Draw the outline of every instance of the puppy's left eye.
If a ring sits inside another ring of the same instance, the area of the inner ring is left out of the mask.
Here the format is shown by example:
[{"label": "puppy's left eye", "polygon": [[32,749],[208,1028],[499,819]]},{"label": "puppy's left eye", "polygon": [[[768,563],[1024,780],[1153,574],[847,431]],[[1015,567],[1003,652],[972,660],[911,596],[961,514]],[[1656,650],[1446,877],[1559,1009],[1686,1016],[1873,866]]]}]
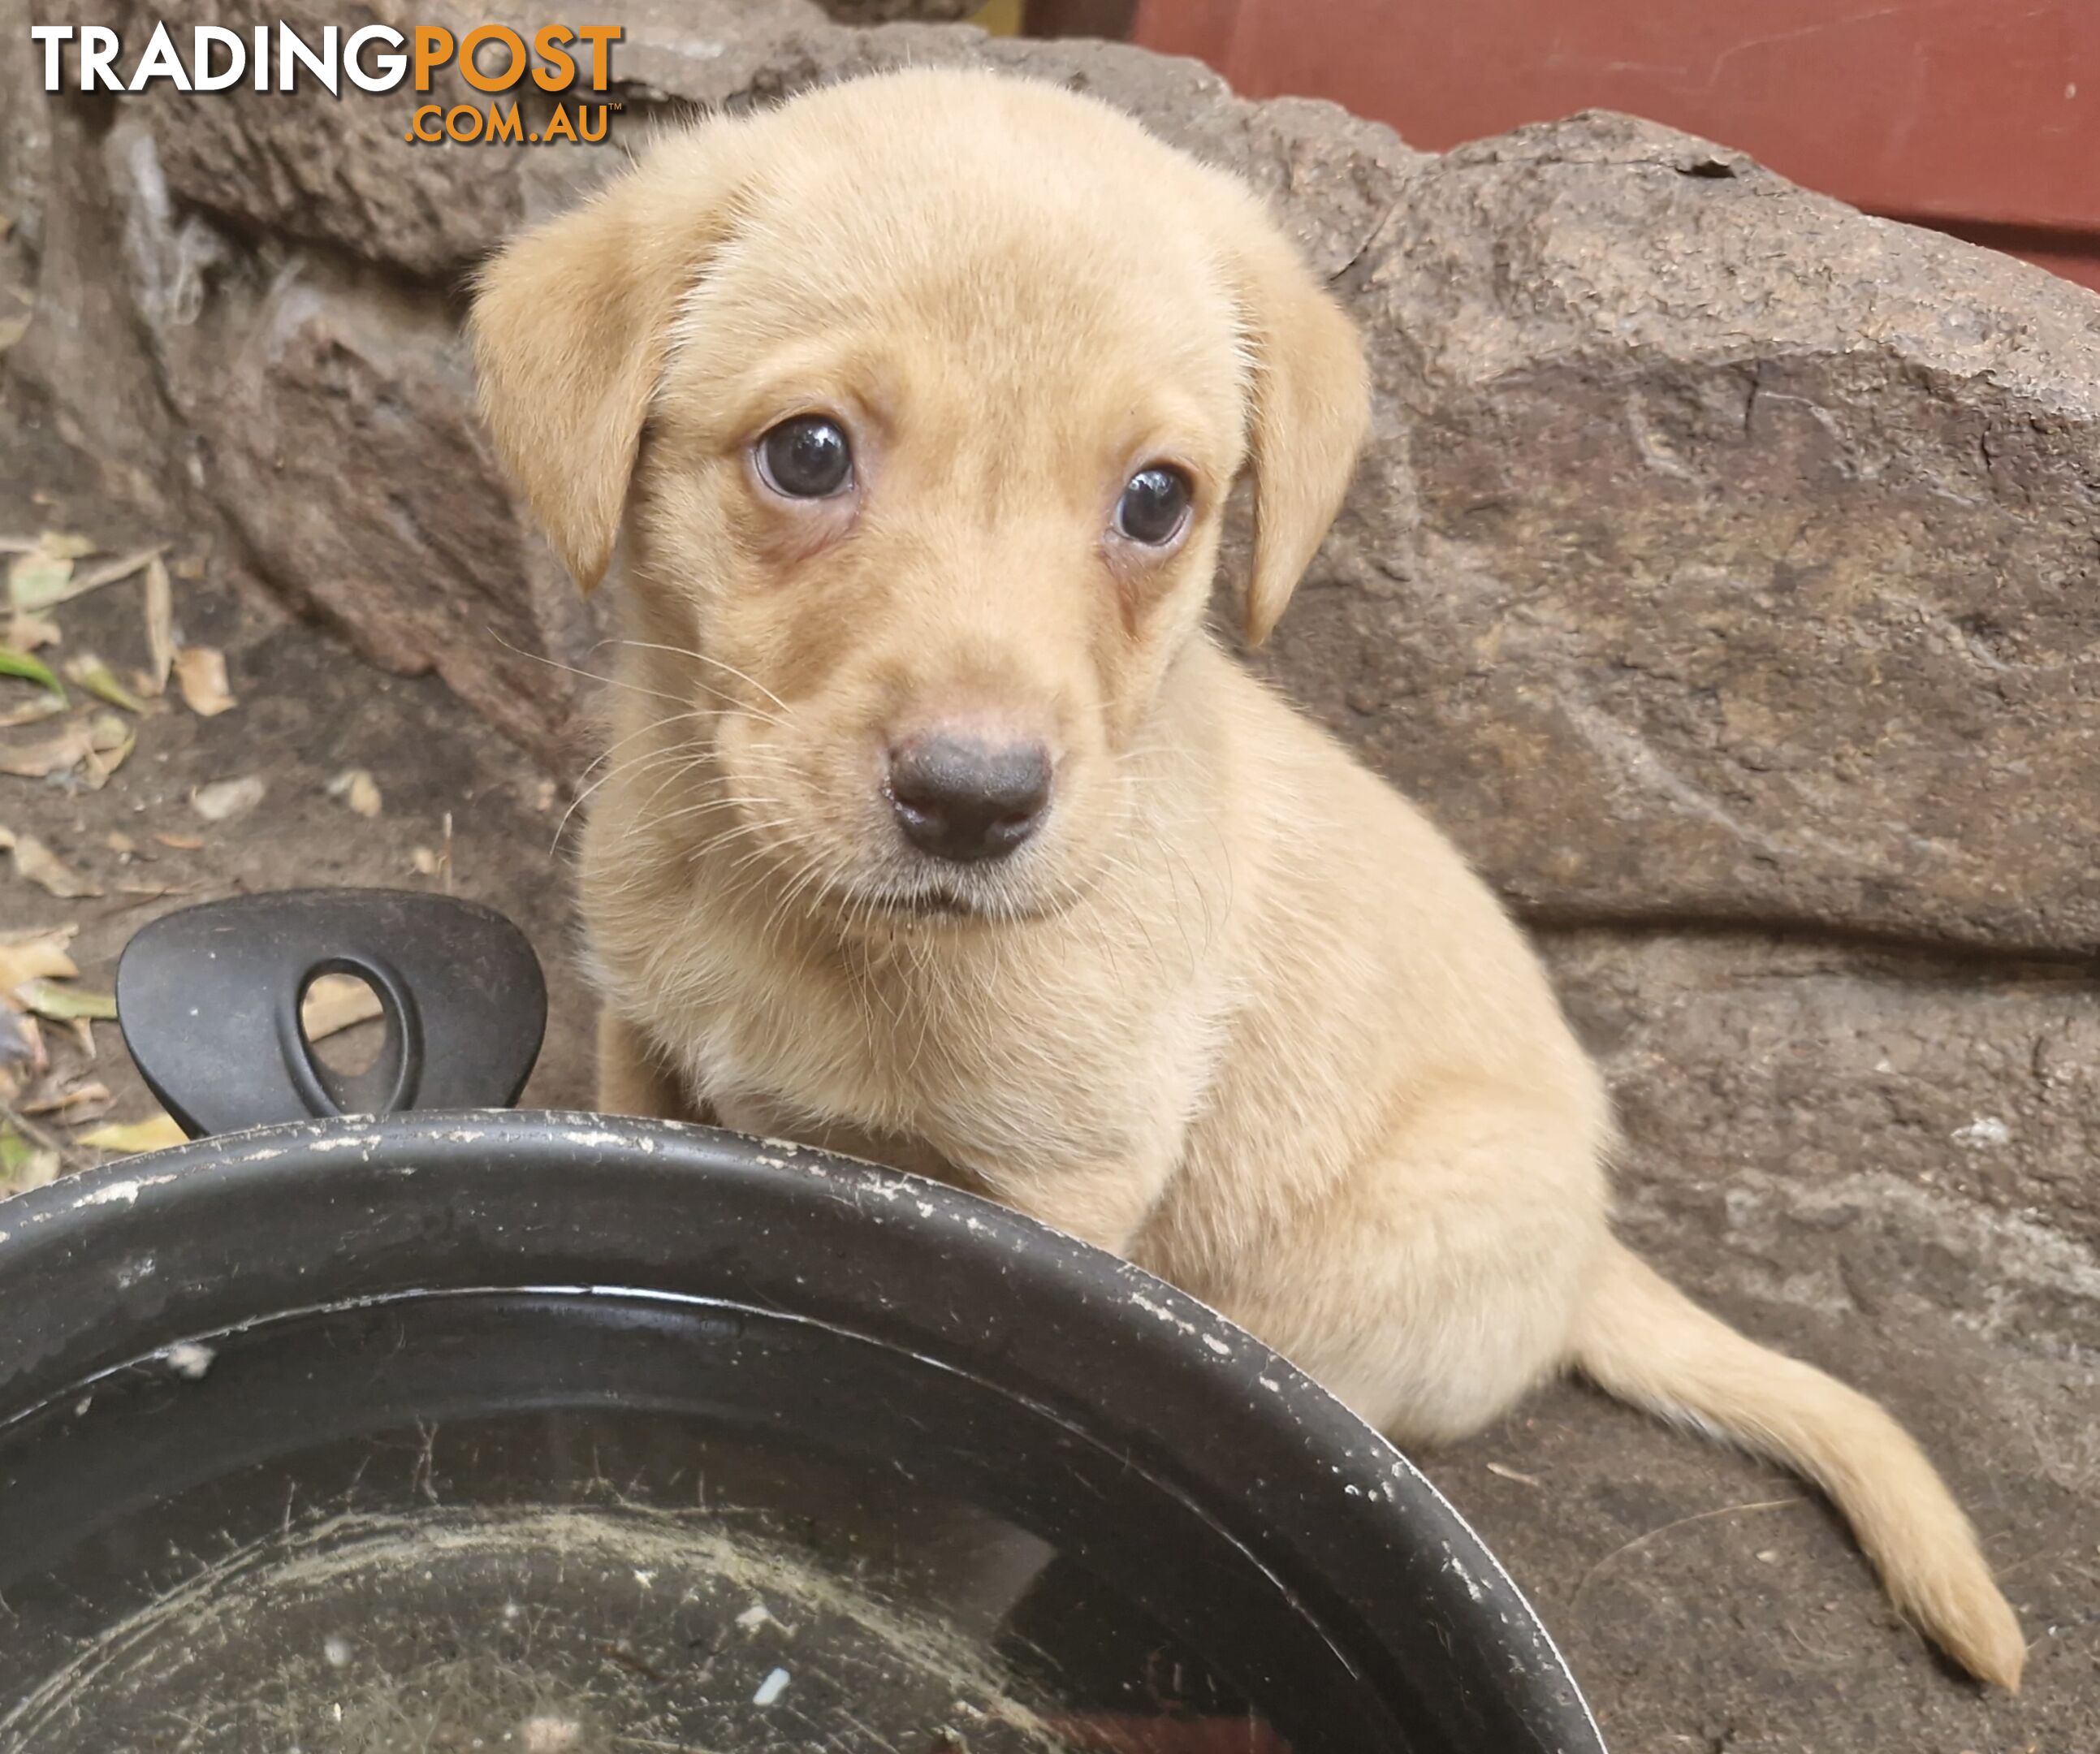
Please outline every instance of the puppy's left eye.
[{"label": "puppy's left eye", "polygon": [[759,440],[754,452],[759,473],[767,486],[786,498],[819,499],[833,496],[849,483],[852,473],[851,452],[845,434],[836,421],[822,416],[810,415],[791,417],[767,431]]},{"label": "puppy's left eye", "polygon": [[1155,464],[1139,471],[1127,483],[1116,509],[1114,525],[1119,533],[1145,546],[1164,546],[1179,533],[1188,515],[1193,490],[1189,478],[1178,469]]}]

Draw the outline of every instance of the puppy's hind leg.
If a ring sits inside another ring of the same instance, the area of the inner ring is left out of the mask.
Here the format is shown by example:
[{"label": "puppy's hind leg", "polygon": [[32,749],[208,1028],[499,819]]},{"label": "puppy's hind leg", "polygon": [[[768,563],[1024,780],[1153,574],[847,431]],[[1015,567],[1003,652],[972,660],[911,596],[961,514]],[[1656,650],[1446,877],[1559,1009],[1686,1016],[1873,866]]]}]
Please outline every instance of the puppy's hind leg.
[{"label": "puppy's hind leg", "polygon": [[1226,1311],[1285,1354],[1370,1423],[1404,1445],[1436,1445],[1471,1435],[1563,1366],[1569,1332],[1586,1294],[1604,1232],[1603,1177],[1583,1114],[1546,1100],[1471,1086],[1416,1104],[1370,1157],[1266,1245],[1252,1295],[1228,1298]]}]

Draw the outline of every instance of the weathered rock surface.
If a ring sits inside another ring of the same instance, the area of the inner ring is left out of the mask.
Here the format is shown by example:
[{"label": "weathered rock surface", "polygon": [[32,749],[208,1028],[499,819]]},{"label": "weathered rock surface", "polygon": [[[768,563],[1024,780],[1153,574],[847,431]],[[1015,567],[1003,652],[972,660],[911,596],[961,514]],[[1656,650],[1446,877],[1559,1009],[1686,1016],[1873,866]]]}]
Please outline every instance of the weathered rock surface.
[{"label": "weathered rock surface", "polygon": [[1594,116],[1459,150],[1407,177],[1388,223],[1343,278],[1378,359],[1381,436],[1277,662],[1291,679],[1326,677],[1318,708],[1458,824],[1471,850],[1532,909],[1560,916],[1811,920],[1841,930],[2068,951],[2100,949],[2100,301],[2009,259],[1855,214],[1699,143],[1628,120]]},{"label": "weathered rock surface", "polygon": [[[2005,968],[1985,979],[1974,963],[1904,953],[1859,954],[1811,941],[1746,933],[1699,936],[1590,928],[1544,935],[1550,960],[1578,1030],[1609,1074],[1627,1140],[1619,1174],[1623,1215],[1634,1230],[1691,1227],[1727,1239],[1710,1275],[1741,1292],[1838,1315],[1885,1312],[1891,1297],[1928,1297],[1941,1312],[1989,1340],[2011,1339],[2100,1364],[2094,1318],[2100,1293],[2100,985],[2091,971],[2062,966]],[[1931,1274],[1913,1271],[1926,1254],[1937,1258]]]},{"label": "weathered rock surface", "polygon": [[905,20],[951,22],[964,19],[978,10],[983,0],[824,0],[824,11],[841,24],[865,26]]},{"label": "weathered rock surface", "polygon": [[[1090,90],[1259,186],[1363,324],[1377,374],[1376,433],[1350,501],[1264,662],[1291,692],[1427,805],[1543,934],[1573,1014],[1612,1074],[1625,1117],[1624,1223],[1640,1245],[1733,1317],[1889,1395],[1952,1468],[2039,1638],[2029,1694],[1979,1706],[1916,1652],[1827,1521],[1780,1531],[1699,1523],[1674,1581],[1657,1569],[1677,1537],[1604,1558],[1669,1522],[1791,1488],[1569,1394],[1449,1463],[1446,1478],[1564,1624],[1619,1748],[1817,1751],[2100,1746],[2091,1569],[2100,1550],[2100,300],[2005,258],[1851,213],[1705,143],[1621,117],[1586,116],[1432,157],[1323,104],[1241,101],[1200,66],[1101,44],[995,42],[949,26],[839,27],[810,0],[619,6],[615,142],[695,107],[759,105],[817,81],[901,64],[1004,66]],[[484,715],[573,774],[581,765],[572,679],[525,654],[583,662],[596,627],[505,493],[475,424],[458,322],[473,267],[510,226],[552,212],[617,162],[617,148],[406,146],[407,97],[48,99],[0,62],[0,194],[18,221],[7,249],[38,276],[38,321],[8,358],[127,494],[223,537],[223,553],[394,669],[437,672]],[[431,0],[416,17],[466,24],[525,13]],[[255,0],[191,0],[182,16],[251,22]],[[352,15],[294,0],[268,12],[307,28]],[[1550,1491],[1476,1466],[1481,1452],[1551,1481]],[[0,0],[0,37],[20,37],[28,0]]]}]

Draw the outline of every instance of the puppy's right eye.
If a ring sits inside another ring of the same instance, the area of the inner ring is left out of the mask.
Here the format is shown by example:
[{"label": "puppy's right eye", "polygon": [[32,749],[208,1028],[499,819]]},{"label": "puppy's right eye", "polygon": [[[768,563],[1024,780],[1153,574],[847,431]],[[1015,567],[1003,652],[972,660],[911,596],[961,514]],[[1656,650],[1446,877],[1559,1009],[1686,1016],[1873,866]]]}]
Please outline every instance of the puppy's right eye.
[{"label": "puppy's right eye", "polygon": [[1177,468],[1154,463],[1131,477],[1117,505],[1114,526],[1121,535],[1147,547],[1164,547],[1181,532],[1188,516],[1193,491],[1188,476]]},{"label": "puppy's right eye", "polygon": [[757,442],[754,453],[757,470],[768,487],[783,496],[799,499],[826,499],[844,490],[852,479],[852,455],[846,435],[837,423],[823,416],[808,415],[792,417],[769,430]]}]

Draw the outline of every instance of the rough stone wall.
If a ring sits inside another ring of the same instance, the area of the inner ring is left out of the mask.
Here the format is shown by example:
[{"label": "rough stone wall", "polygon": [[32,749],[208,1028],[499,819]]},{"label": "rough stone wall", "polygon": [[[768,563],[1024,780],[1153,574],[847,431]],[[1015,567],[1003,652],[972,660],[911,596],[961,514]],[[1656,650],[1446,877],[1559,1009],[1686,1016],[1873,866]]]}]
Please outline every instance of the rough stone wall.
[{"label": "rough stone wall", "polygon": [[[1239,100],[1202,68],[1103,44],[995,42],[952,26],[844,29],[805,0],[689,5],[625,6],[622,130],[707,106],[759,104],[814,81],[902,63],[1001,65],[1092,90],[1258,185],[1362,324],[1377,373],[1376,431],[1352,496],[1264,663],[1303,703],[1428,808],[1540,934],[1577,1020],[1612,1073],[1626,1120],[1625,1220],[1636,1238],[1728,1307],[1876,1329],[1882,1346],[2018,1358],[2020,1369],[1974,1386],[1982,1429],[2093,1412],[2100,1353],[2100,299],[2006,258],[1854,213],[1705,143],[1611,115],[1582,116],[1431,157],[1326,104]],[[230,556],[386,665],[428,669],[542,755],[580,765],[569,680],[522,653],[582,659],[593,626],[504,493],[475,425],[458,324],[466,276],[510,225],[555,209],[615,161],[611,148],[407,148],[389,101],[289,96],[51,102],[10,86],[0,122],[0,178],[44,313],[7,365],[38,381],[128,491],[226,531]],[[136,15],[259,19],[253,0],[196,0]],[[358,11],[290,0],[269,15],[351,24]],[[0,0],[4,35],[18,34],[25,0]],[[418,15],[505,15],[434,0]]]},{"label": "rough stone wall", "polygon": [[828,15],[843,24],[864,26],[908,20],[951,22],[964,19],[977,11],[984,0],[823,0],[824,9]]}]

